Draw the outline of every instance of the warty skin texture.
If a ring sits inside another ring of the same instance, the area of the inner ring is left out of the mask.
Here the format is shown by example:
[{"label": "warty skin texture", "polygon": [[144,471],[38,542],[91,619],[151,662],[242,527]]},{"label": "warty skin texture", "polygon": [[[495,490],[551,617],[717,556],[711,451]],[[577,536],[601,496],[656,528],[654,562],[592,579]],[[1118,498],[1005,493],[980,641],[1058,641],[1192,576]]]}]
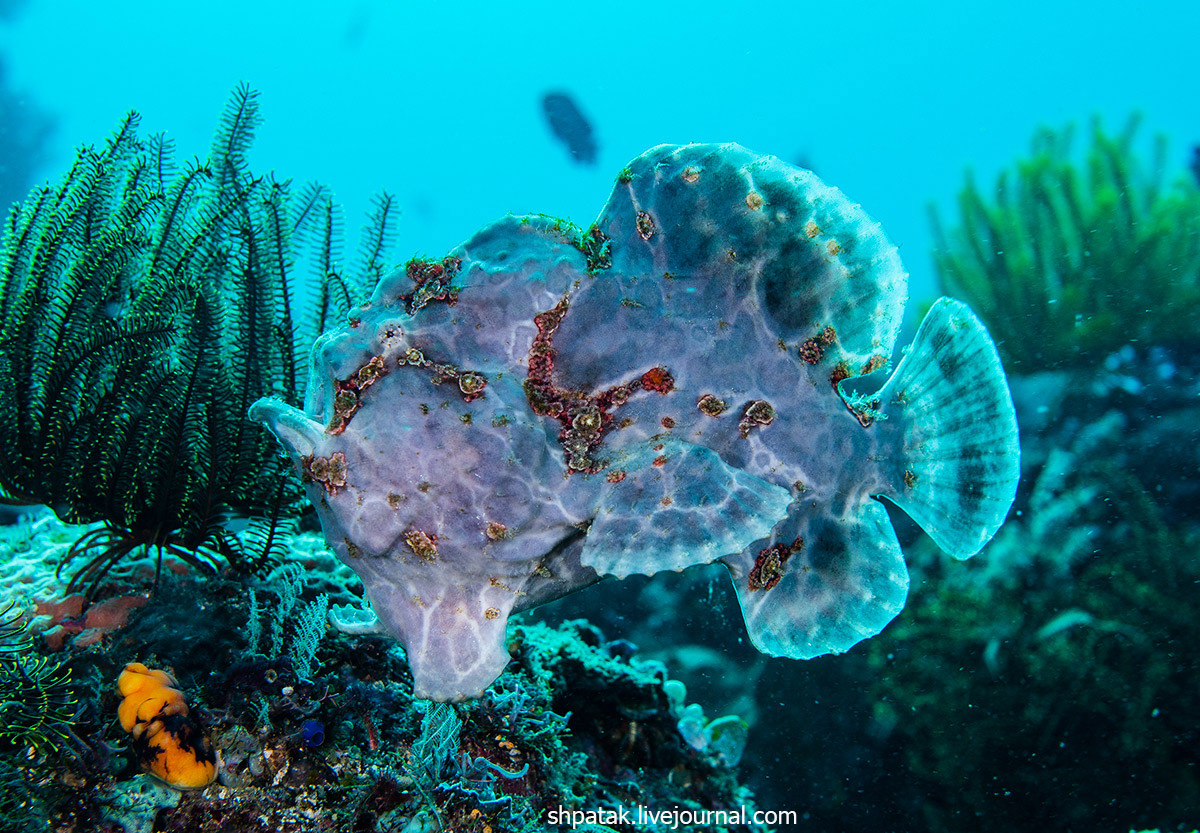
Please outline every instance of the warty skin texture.
[{"label": "warty skin texture", "polygon": [[932,309],[908,356],[878,394],[857,399],[842,381],[880,370],[891,358],[905,300],[906,273],[877,223],[814,175],[730,144],[655,148],[630,163],[591,233],[545,217],[508,217],[482,230],[440,262],[416,262],[388,277],[349,324],[319,340],[304,411],[264,399],[251,412],[269,425],[303,471],[330,545],[361,577],[381,628],[405,644],[418,696],[445,701],[479,696],[508,662],[503,639],[508,615],[610,576],[649,574],[720,560],[729,567],[755,644],[767,653],[800,658],[841,651],[880,630],[903,606],[909,579],[880,495],[911,513],[944,549],[961,558],[978,551],[1003,521],[1017,484],[1016,426],[1002,368],[984,328],[963,305],[943,298]]}]

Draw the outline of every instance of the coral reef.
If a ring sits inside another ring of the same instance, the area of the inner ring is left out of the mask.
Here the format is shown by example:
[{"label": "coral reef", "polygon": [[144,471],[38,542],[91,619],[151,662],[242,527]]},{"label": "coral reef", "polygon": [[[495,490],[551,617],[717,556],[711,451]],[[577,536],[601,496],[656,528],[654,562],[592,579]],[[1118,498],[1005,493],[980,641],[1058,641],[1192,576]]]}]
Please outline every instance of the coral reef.
[{"label": "coral reef", "polygon": [[331,547],[361,577],[381,628],[404,643],[420,696],[446,701],[479,696],[509,661],[502,643],[508,616],[613,575],[620,578],[721,561],[732,574],[753,644],[771,655],[805,658],[842,650],[879,631],[903,605],[908,575],[886,512],[874,498],[886,497],[916,519],[947,552],[964,559],[979,550],[1005,519],[1017,477],[1016,425],[1002,369],[985,329],[964,305],[944,298],[933,306],[906,356],[881,390],[865,394],[846,382],[884,368],[891,355],[905,301],[906,279],[894,248],[864,211],[811,174],[732,144],[654,147],[625,168],[597,222],[585,233],[547,216],[511,217],[490,225],[441,260],[415,260],[380,283],[371,301],[317,343],[305,409],[267,398],[251,410],[277,434],[301,472]]},{"label": "coral reef", "polygon": [[[289,611],[313,604],[314,597],[296,598],[295,572],[286,569],[256,588],[257,603],[242,582],[194,575],[164,576],[160,589],[105,646],[65,647],[63,659],[79,683],[78,754],[50,764],[0,758],[0,778],[18,777],[28,806],[59,830],[256,831],[263,829],[368,833],[396,830],[535,831],[560,828],[547,820],[551,811],[630,808],[753,811],[757,805],[732,768],[741,743],[733,718],[703,719],[661,664],[640,659],[628,643],[607,641],[594,626],[575,621],[553,628],[533,622],[514,625],[508,647],[513,663],[481,699],[460,706],[415,700],[403,653],[393,640],[328,632],[318,637],[308,680],[295,667],[289,646],[299,626]],[[170,679],[188,691],[190,714],[203,724],[222,756],[216,784],[183,793],[150,787],[135,748],[115,749],[113,713],[151,712],[178,697],[153,688],[123,702],[111,680],[134,656],[171,667]],[[271,647],[271,608],[285,607],[278,651]],[[247,624],[255,615],[264,619],[259,651],[251,649]],[[767,830],[751,821],[710,828],[735,833]],[[668,825],[613,824],[612,830],[670,829]]]},{"label": "coral reef", "polygon": [[[0,257],[0,462],[4,497],[53,505],[0,530],[0,668],[0,829],[18,831],[282,831],[531,833],[573,828],[598,833],[672,829],[671,816],[633,824],[621,810],[725,813],[705,830],[746,833],[767,828],[736,813],[761,807],[800,809],[806,830],[1192,829],[1200,800],[1197,761],[1199,583],[1200,347],[1196,339],[1196,186],[1165,186],[1133,158],[1133,128],[1114,139],[1096,128],[1086,170],[1072,162],[1067,134],[1047,132],[993,200],[968,187],[963,226],[939,241],[942,274],[1001,338],[1022,438],[1018,464],[1006,387],[982,325],[960,304],[939,301],[886,386],[868,387],[891,351],[904,277],[882,232],[833,190],[740,148],[658,148],[621,171],[613,201],[586,231],[548,217],[509,218],[439,259],[418,258],[385,277],[391,201],[381,196],[355,270],[338,265],[338,214],[327,193],[250,175],[243,157],[258,117],[253,95],[242,89],[225,115],[207,162],[176,170],[165,142],[137,138],[132,117],[106,146],[84,150],[63,183],[36,191],[8,221]],[[457,630],[429,646],[370,634],[362,597],[405,586],[389,559],[431,582],[416,589],[442,611],[491,593],[476,619],[437,618],[489,635],[492,664],[466,702],[430,702],[421,675],[456,674],[470,635]],[[115,714],[145,731],[185,708],[221,755],[186,792],[155,782]],[[912,571],[909,603],[892,626],[844,656],[794,664],[763,655],[846,646],[885,623],[898,604],[864,615],[865,593],[894,594]],[[237,410],[261,395],[289,405],[261,406],[281,433],[314,439],[292,481],[269,436]],[[1010,518],[970,564],[948,565],[939,550],[969,555],[1000,525],[1019,463],[1021,479]],[[297,346],[332,323],[310,374]],[[777,223],[790,231],[785,269],[767,257]],[[774,389],[743,362],[747,354],[788,383]],[[318,505],[326,535],[302,515],[305,493]],[[980,468],[978,457],[1000,439],[1003,464]],[[112,685],[127,666],[155,685]],[[53,567],[74,556],[75,582],[57,580]],[[609,572],[628,579],[563,596]],[[469,489],[501,470],[500,488]],[[331,605],[346,633],[325,627]],[[865,498],[892,493],[899,510]],[[296,291],[307,268],[314,291]]]},{"label": "coral reef", "polygon": [[1105,133],[1096,121],[1084,165],[1072,160],[1073,130],[1041,130],[1034,139],[1030,156],[999,177],[990,200],[969,177],[959,197],[960,226],[945,234],[935,214],[935,262],[945,290],[968,301],[989,325],[1008,369],[1024,373],[1073,364],[1094,364],[1123,342],[1166,345],[1194,344],[1200,327],[1200,237],[1194,233],[1195,218],[1200,214],[1200,187],[1188,177],[1165,185],[1165,157],[1162,141],[1151,164],[1144,164],[1134,153],[1136,118],[1117,137]]}]

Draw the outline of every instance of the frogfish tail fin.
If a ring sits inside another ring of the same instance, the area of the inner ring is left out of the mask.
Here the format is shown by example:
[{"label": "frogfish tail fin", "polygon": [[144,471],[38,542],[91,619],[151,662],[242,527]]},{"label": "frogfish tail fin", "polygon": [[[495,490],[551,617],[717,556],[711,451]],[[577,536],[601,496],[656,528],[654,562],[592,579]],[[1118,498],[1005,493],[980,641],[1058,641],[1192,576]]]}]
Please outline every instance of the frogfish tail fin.
[{"label": "frogfish tail fin", "polygon": [[959,560],[971,557],[987,543],[1003,523],[1015,496],[1020,469],[1018,431],[1013,403],[1001,361],[986,328],[964,303],[941,297],[923,319],[912,346],[879,394],[880,410],[887,417],[878,424],[882,454],[891,462],[886,467],[888,483],[883,495],[912,517],[942,549]]}]

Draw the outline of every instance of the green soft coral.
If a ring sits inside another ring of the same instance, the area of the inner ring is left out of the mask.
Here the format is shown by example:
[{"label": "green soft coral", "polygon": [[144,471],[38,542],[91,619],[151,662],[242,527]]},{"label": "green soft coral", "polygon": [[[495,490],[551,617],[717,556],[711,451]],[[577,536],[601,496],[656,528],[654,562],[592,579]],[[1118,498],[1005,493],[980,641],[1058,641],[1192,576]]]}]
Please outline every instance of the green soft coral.
[{"label": "green soft coral", "polygon": [[1092,125],[1090,146],[1082,165],[1071,158],[1073,130],[1041,129],[1034,138],[1030,155],[999,176],[990,198],[969,178],[959,197],[959,226],[946,233],[935,214],[936,266],[947,292],[967,300],[987,323],[1009,368],[1026,372],[1063,365],[1094,363],[1120,344],[1131,341],[1194,343],[1200,330],[1200,192],[1193,180],[1180,179],[1165,185],[1164,143],[1160,140],[1150,166],[1143,163],[1132,150],[1138,121],[1134,118],[1118,136],[1107,135],[1097,121]]}]

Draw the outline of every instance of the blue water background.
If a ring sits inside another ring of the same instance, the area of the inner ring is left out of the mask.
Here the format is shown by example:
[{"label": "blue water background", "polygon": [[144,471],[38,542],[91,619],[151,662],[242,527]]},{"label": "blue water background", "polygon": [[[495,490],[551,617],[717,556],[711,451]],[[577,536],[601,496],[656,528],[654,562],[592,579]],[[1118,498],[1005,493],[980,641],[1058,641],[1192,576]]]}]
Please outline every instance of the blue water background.
[{"label": "blue water background", "polygon": [[[167,130],[183,159],[204,155],[230,91],[243,81],[260,91],[264,120],[252,156],[254,170],[329,185],[345,208],[348,259],[373,193],[386,188],[402,208],[395,257],[442,254],[483,224],[507,213],[545,212],[586,224],[598,213],[621,166],[649,147],[663,142],[728,141],[809,165],[879,219],[913,275],[912,296],[926,299],[935,293],[927,206],[934,202],[949,219],[967,167],[989,186],[999,171],[1025,155],[1036,128],[1075,123],[1081,135],[1096,115],[1115,133],[1135,111],[1144,115],[1138,155],[1147,159],[1155,135],[1169,139],[1169,176],[1183,176],[1200,134],[1200,2],[1080,2],[1021,0],[1006,3],[922,2],[706,2],[393,2],[98,3],[81,0],[0,0],[12,13],[0,21],[0,51],[6,85],[23,96],[17,111],[0,112],[1,127],[43,110],[56,122],[32,181],[60,178],[80,142],[101,142],[130,108],[143,113],[143,134]],[[840,693],[823,688],[823,677],[798,688],[809,668],[798,666],[776,677],[788,681],[755,731],[772,731],[771,715],[799,713],[830,748],[868,722],[861,713],[840,711]],[[547,90],[570,91],[595,126],[600,152],[596,166],[576,165],[546,126],[539,101]],[[766,807],[804,808],[808,781],[796,781],[791,760],[805,749],[784,743],[777,758],[754,761]],[[742,626],[735,611],[722,623],[741,638]],[[1107,795],[1078,798],[1102,807]],[[848,777],[851,798],[862,783]]]},{"label": "blue water background", "polygon": [[[251,158],[257,170],[326,183],[344,204],[350,254],[373,191],[388,189],[402,206],[397,255],[440,254],[503,213],[545,212],[586,224],[598,213],[617,171],[632,157],[658,142],[731,141],[793,161],[804,160],[881,220],[912,273],[914,298],[933,293],[928,202],[950,208],[968,166],[986,182],[1025,150],[1036,126],[1075,122],[1083,129],[1094,114],[1116,130],[1134,110],[1145,115],[1144,143],[1159,132],[1170,138],[1172,166],[1181,172],[1200,133],[1196,44],[1200,29],[1200,4],[1193,2],[876,2],[645,3],[479,2],[99,3],[82,0],[30,0],[0,26],[10,85],[58,120],[36,180],[60,175],[79,142],[101,140],[131,107],[143,113],[145,132],[169,131],[184,158],[205,154],[218,115],[233,87],[243,80],[261,91],[265,121]],[[548,88],[570,90],[595,126],[601,150],[595,167],[575,165],[544,124],[539,99]]]}]

